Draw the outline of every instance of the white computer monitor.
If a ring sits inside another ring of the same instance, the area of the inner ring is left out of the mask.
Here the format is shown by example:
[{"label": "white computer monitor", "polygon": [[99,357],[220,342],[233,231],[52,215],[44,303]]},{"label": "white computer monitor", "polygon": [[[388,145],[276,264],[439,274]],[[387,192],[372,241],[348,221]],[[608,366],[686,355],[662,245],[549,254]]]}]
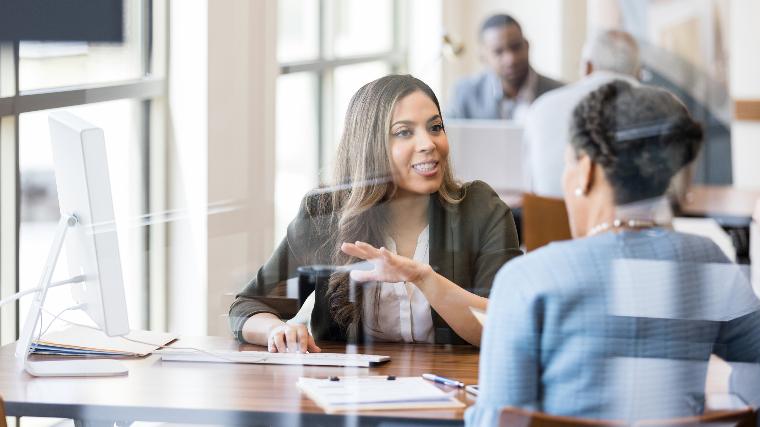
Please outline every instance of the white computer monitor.
[{"label": "white computer monitor", "polygon": [[83,275],[87,278],[83,283],[72,285],[72,295],[77,302],[86,304],[84,310],[95,323],[109,336],[126,335],[129,331],[129,326],[117,233],[114,225],[115,221],[104,135],[101,129],[68,112],[62,111],[49,114],[52,151],[60,210],[62,215],[69,214],[77,217],[78,225],[69,230],[65,241],[66,255],[70,275]]},{"label": "white computer monitor", "polygon": [[[55,269],[61,246],[65,245],[69,273],[72,277],[81,276],[83,280],[71,286],[73,298],[96,324],[109,336],[121,336],[129,333],[129,325],[116,228],[114,224],[114,214],[104,135],[101,129],[68,112],[60,111],[49,114],[49,120],[53,158],[59,203],[62,219],[49,254],[40,284],[40,291],[32,305],[17,346],[16,355],[27,357],[52,274]],[[112,371],[115,366],[88,361],[77,366],[63,363],[32,364],[26,363],[26,370],[33,374],[70,375],[105,374]]]},{"label": "white computer monitor", "polygon": [[527,172],[525,164],[525,153],[523,145],[523,127],[511,121],[501,120],[466,120],[456,119],[446,121],[445,126],[450,148],[449,156],[455,177],[464,182],[479,180],[486,182],[498,192],[521,192],[527,190],[528,185]]}]

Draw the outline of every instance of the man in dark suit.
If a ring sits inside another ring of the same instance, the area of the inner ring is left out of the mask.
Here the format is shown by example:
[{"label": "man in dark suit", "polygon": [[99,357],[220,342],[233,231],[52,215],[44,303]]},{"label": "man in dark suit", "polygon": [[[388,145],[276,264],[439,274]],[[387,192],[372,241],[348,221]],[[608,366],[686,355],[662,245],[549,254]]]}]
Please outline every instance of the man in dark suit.
[{"label": "man in dark suit", "polygon": [[480,29],[481,58],[487,66],[486,70],[477,75],[462,79],[455,85],[446,118],[481,119],[509,119],[521,122],[530,103],[545,92],[560,87],[562,83],[538,74],[531,67],[529,61],[529,43],[523,36],[519,23],[509,15],[501,14],[492,16],[485,20]]}]

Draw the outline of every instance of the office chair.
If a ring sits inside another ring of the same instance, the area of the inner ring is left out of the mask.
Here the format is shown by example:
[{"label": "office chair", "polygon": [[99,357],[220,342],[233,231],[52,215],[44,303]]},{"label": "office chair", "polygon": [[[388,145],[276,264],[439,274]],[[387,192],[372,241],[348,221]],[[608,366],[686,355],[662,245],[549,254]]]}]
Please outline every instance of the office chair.
[{"label": "office chair", "polygon": [[717,427],[754,427],[756,424],[756,414],[755,410],[751,408],[746,409],[730,411],[718,411],[698,416],[661,420],[648,420],[639,422],[634,425],[645,427]]},{"label": "office chair", "polygon": [[751,408],[734,411],[723,411],[697,416],[658,420],[642,420],[629,424],[624,421],[588,419],[572,417],[557,416],[515,408],[508,407],[501,410],[499,427],[624,427],[629,426],[640,427],[751,427],[756,425],[756,412]]},{"label": "office chair", "polygon": [[2,397],[0,397],[0,427],[7,427],[6,415],[5,414],[4,403],[2,399]]},{"label": "office chair", "polygon": [[522,236],[525,248],[529,252],[554,241],[572,239],[568,216],[563,199],[549,198],[527,193],[522,196]]},{"label": "office chair", "polygon": [[502,409],[499,422],[499,427],[624,427],[626,423],[619,421],[586,419],[573,417],[557,416],[539,412],[535,412],[511,407],[507,407]]}]

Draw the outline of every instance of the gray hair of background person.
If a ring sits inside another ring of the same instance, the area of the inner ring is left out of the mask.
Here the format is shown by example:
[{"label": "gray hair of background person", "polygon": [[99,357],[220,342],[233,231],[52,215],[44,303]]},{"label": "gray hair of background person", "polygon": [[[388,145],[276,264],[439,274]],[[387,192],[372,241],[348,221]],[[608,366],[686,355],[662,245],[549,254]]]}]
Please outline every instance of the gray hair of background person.
[{"label": "gray hair of background person", "polygon": [[666,192],[671,180],[676,173],[695,159],[702,144],[702,128],[691,116],[685,106],[671,93],[665,90],[645,85],[635,87],[621,80],[615,80],[588,94],[573,111],[570,134],[570,140],[577,156],[588,155],[593,162],[600,165],[615,194],[615,204],[620,205],[661,196]]},{"label": "gray hair of background person", "polygon": [[582,59],[592,64],[594,70],[600,70],[609,71],[632,76],[637,78],[640,70],[640,63],[639,48],[635,39],[627,32],[616,30],[605,30],[599,32],[587,41],[582,52]]}]

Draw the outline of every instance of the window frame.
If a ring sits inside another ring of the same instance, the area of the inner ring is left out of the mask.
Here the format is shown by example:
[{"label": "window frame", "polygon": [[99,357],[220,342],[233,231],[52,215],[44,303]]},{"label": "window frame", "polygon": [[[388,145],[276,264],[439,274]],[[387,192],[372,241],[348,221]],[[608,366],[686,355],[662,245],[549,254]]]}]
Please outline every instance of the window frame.
[{"label": "window frame", "polygon": [[[19,91],[19,41],[0,44],[0,295],[7,296],[19,291],[20,208],[21,202],[19,155],[19,118],[21,114],[49,109],[70,107],[116,100],[133,100],[141,102],[140,150],[145,172],[142,202],[147,212],[151,212],[158,201],[166,199],[165,177],[155,175],[166,173],[166,168],[156,164],[167,160],[160,153],[166,149],[166,136],[164,128],[167,82],[164,72],[168,58],[166,46],[154,46],[156,42],[167,44],[167,36],[155,37],[156,28],[166,35],[169,31],[168,6],[152,0],[140,0],[142,9],[142,33],[141,77],[128,80],[94,84],[73,85],[23,91]],[[166,280],[157,280],[156,271],[163,272],[165,268],[155,265],[156,253],[161,250],[150,243],[163,240],[154,237],[156,228],[146,225],[144,229],[145,297],[142,309],[147,328],[164,327],[166,315],[165,298],[159,297],[166,294]],[[4,307],[0,319],[0,345],[17,340],[20,328],[19,301],[9,307]],[[154,299],[165,305],[156,309]]]},{"label": "window frame", "polygon": [[407,68],[407,54],[404,41],[402,5],[405,3],[401,0],[391,0],[392,37],[391,50],[368,55],[357,55],[334,57],[327,57],[329,50],[328,46],[331,41],[327,0],[318,0],[318,49],[316,58],[311,60],[285,62],[279,63],[279,76],[296,73],[312,73],[316,75],[317,134],[318,167],[320,186],[327,180],[324,168],[326,161],[326,141],[334,141],[336,136],[331,134],[332,114],[334,101],[331,95],[333,85],[335,69],[343,66],[377,62],[382,62],[388,65],[392,73],[398,73]]}]

